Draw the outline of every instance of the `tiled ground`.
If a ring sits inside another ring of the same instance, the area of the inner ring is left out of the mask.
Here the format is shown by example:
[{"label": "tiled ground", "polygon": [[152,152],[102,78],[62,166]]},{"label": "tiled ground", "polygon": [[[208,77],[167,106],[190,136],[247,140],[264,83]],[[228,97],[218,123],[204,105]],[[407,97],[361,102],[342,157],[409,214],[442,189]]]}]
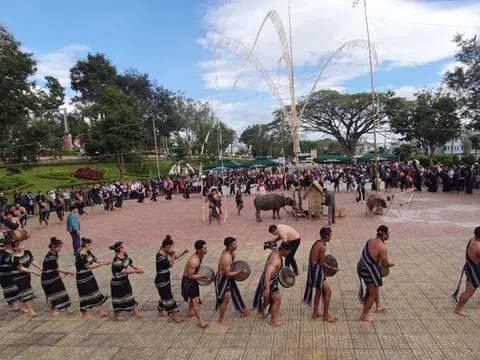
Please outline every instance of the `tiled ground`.
[{"label": "tiled ground", "polygon": [[[0,359],[176,359],[428,359],[480,359],[480,310],[477,296],[466,308],[471,315],[468,319],[454,315],[450,295],[456,287],[463,263],[464,248],[476,225],[480,225],[480,194],[478,190],[473,196],[422,192],[409,210],[405,205],[400,214],[394,208],[383,218],[365,215],[364,205],[353,203],[354,194],[337,194],[337,206],[345,205],[349,214],[334,225],[334,238],[329,246],[329,252],[336,256],[342,271],[329,280],[333,290],[332,311],[338,318],[336,325],[310,320],[311,309],[301,304],[305,280],[308,251],[325,220],[310,222],[302,218],[297,222],[284,212],[282,222],[294,226],[303,238],[297,257],[303,270],[294,288],[282,290],[281,318],[285,324],[282,328],[272,328],[263,320],[254,317],[240,318],[229,309],[230,326],[224,328],[216,324],[214,285],[201,288],[203,317],[213,322],[206,330],[199,329],[191,318],[178,326],[156,316],[157,292],[154,286],[154,257],[164,236],[171,233],[180,251],[185,247],[192,249],[194,240],[202,238],[208,242],[209,253],[204,263],[215,268],[225,236],[236,236],[239,243],[237,259],[247,260],[252,268],[252,277],[239,285],[246,303],[250,304],[268,252],[262,250],[262,242],[271,238],[266,229],[272,221],[270,213],[263,213],[264,223],[256,224],[253,211],[253,197],[246,197],[243,215],[237,218],[232,200],[226,200],[230,213],[226,224],[209,226],[202,219],[202,207],[200,198],[187,201],[178,196],[171,204],[162,199],[156,204],[146,204],[140,207],[132,201],[120,212],[105,214],[97,207],[90,219],[82,219],[82,234],[95,240],[94,253],[101,259],[110,259],[114,255],[107,247],[120,239],[129,244],[131,257],[145,268],[145,275],[132,275],[134,291],[145,318],[118,322],[111,318],[82,321],[78,311],[70,317],[62,315],[53,319],[45,312],[44,296],[38,277],[33,280],[38,298],[33,305],[39,314],[34,320],[25,315],[12,313],[4,303],[0,304]],[[377,315],[374,325],[358,321],[361,305],[357,300],[358,282],[355,270],[360,252],[365,242],[382,222],[390,226],[391,234],[389,245],[392,260],[396,263],[382,289],[382,296],[389,309],[386,313]],[[26,244],[41,261],[49,238],[54,235],[66,241],[65,251],[61,256],[62,267],[73,266],[69,234],[54,221],[48,229],[33,232]],[[179,286],[185,259],[174,267],[173,290],[182,312],[186,311],[186,304],[181,300]],[[104,293],[109,293],[110,269],[101,268],[94,272]],[[74,278],[64,278],[75,308],[78,304]]]}]

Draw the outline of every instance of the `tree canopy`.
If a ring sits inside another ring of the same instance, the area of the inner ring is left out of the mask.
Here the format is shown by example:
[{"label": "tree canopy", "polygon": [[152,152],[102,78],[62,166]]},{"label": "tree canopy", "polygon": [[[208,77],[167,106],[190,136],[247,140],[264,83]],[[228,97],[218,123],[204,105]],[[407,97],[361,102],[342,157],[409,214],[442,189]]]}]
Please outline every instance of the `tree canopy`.
[{"label": "tree canopy", "polygon": [[466,39],[463,35],[458,34],[454,38],[454,42],[457,44],[458,50],[455,56],[460,65],[453,70],[449,71],[445,74],[445,82],[450,89],[455,91],[463,118],[471,120],[470,126],[475,129],[480,130],[480,42],[476,36],[470,39]]},{"label": "tree canopy", "polygon": [[[309,131],[322,132],[335,138],[340,144],[347,155],[352,158],[355,154],[357,144],[362,136],[372,131],[374,123],[373,119],[372,98],[370,93],[342,94],[333,90],[321,90],[313,93],[303,115],[302,125],[305,130]],[[379,124],[385,123],[382,113],[384,106],[382,103],[383,95],[380,95]]]},{"label": "tree canopy", "polygon": [[456,99],[440,90],[436,91],[430,91],[424,90],[414,95],[416,99],[412,101],[401,98],[390,98],[387,102],[387,109],[386,114],[390,121],[391,127],[394,132],[402,135],[404,141],[417,141],[421,147],[426,151],[431,161],[436,148],[458,137],[462,126],[460,119],[457,114],[457,110]]}]

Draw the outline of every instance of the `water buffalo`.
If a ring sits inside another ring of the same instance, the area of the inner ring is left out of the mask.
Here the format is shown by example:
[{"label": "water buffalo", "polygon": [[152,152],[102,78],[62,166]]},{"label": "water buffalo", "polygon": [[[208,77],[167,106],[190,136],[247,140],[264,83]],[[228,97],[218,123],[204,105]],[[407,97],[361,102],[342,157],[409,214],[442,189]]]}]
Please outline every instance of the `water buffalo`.
[{"label": "water buffalo", "polygon": [[254,205],[256,209],[256,218],[257,222],[261,222],[262,220],[259,213],[263,210],[273,210],[273,219],[280,218],[279,212],[282,207],[289,206],[295,207],[295,203],[293,199],[280,194],[272,193],[255,197],[254,201]]}]

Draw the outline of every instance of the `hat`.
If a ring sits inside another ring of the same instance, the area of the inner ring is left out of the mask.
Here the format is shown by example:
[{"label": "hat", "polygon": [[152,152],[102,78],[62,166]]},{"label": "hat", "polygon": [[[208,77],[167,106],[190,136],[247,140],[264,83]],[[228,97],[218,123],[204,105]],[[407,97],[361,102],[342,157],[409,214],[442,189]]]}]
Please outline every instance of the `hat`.
[{"label": "hat", "polygon": [[382,225],[377,228],[377,235],[383,235],[388,233],[389,231],[388,227],[384,225]]},{"label": "hat", "polygon": [[322,227],[320,231],[320,237],[323,238],[327,238],[332,232],[332,230],[328,227]]},{"label": "hat", "polygon": [[228,237],[224,239],[224,245],[227,247],[234,243],[236,240],[236,239],[232,237]]},{"label": "hat", "polygon": [[197,240],[194,245],[195,249],[198,250],[203,248],[206,244],[207,243],[203,240]]}]

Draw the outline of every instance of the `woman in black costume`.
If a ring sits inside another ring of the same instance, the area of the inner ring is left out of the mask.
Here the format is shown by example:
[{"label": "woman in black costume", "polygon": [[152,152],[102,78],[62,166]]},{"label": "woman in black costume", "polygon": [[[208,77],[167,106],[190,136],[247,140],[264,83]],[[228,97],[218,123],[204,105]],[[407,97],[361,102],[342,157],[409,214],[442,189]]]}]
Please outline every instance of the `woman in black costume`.
[{"label": "woman in black costume", "polygon": [[109,298],[100,292],[97,282],[93,274],[92,270],[101,266],[107,266],[111,263],[107,261],[103,262],[99,261],[91,252],[93,245],[91,239],[83,238],[81,240],[81,250],[75,255],[76,277],[77,289],[79,294],[80,302],[80,311],[81,309],[83,319],[87,320],[94,319],[93,315],[87,313],[87,310],[96,306],[101,317],[105,317],[109,315],[109,313],[102,304]]},{"label": "woman in black costume", "polygon": [[165,239],[163,240],[162,245],[159,251],[156,255],[156,270],[157,274],[155,280],[155,285],[157,288],[160,298],[158,306],[158,316],[165,316],[164,312],[166,311],[171,318],[173,322],[178,323],[183,321],[178,314],[179,309],[173,296],[171,288],[171,280],[170,269],[174,264],[175,260],[179,259],[185,255],[188,251],[187,249],[179,255],[175,255],[174,247],[174,243],[170,235],[167,235]]},{"label": "woman in black costume", "polygon": [[50,313],[53,316],[59,315],[59,311],[63,310],[67,310],[68,314],[72,312],[70,309],[71,303],[70,299],[60,275],[63,274],[72,276],[75,274],[70,271],[59,269],[58,262],[59,252],[62,250],[63,242],[55,237],[51,237],[49,246],[50,250],[46,255],[43,262],[43,268],[41,278],[41,284],[46,296],[47,305],[48,305]]},{"label": "woman in black costume", "polygon": [[125,320],[125,317],[120,313],[132,311],[137,318],[139,318],[143,315],[137,310],[138,305],[133,296],[133,291],[129,279],[129,274],[142,274],[145,272],[139,267],[134,265],[132,259],[128,257],[127,253],[128,249],[123,242],[118,242],[109,248],[115,251],[115,256],[112,262],[111,271],[112,271],[111,288],[112,303],[115,314],[115,318],[120,321]]}]

